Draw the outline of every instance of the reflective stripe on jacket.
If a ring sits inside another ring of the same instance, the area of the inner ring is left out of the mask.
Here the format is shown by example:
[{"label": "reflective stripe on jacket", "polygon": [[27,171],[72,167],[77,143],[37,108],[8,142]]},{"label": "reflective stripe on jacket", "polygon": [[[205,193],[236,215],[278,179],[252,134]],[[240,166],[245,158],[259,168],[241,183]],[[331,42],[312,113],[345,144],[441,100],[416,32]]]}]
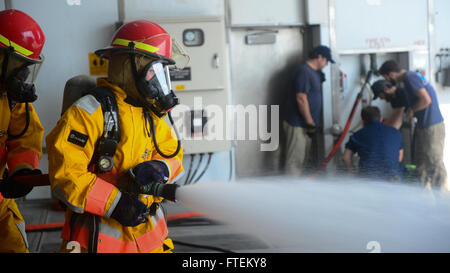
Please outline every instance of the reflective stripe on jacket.
[{"label": "reflective stripe on jacket", "polygon": [[[98,86],[107,86],[115,95],[118,103],[121,134],[121,140],[114,155],[114,166],[111,172],[99,175],[89,171],[89,166],[94,153],[97,141],[103,133],[103,114],[100,103],[91,95],[83,96],[66,111],[46,140],[49,157],[49,175],[54,196],[64,202],[71,211],[66,214],[66,224],[62,235],[64,240],[69,240],[70,232],[69,220],[72,212],[83,214],[86,212],[100,216],[100,231],[98,241],[98,252],[148,252],[161,245],[167,235],[167,227],[165,221],[159,216],[155,216],[152,220],[135,227],[124,227],[110,217],[122,193],[116,186],[118,178],[131,168],[145,161],[157,159],[162,161],[169,166],[170,176],[171,181],[183,172],[182,164],[182,151],[175,157],[169,160],[160,157],[154,148],[153,142],[147,131],[142,108],[133,106],[125,102],[126,94],[122,89],[109,83],[104,79],[98,79]],[[175,151],[177,142],[168,124],[163,120],[153,116],[155,124],[156,138],[161,151],[167,153]],[[87,225],[75,225],[72,236],[78,240],[82,247],[87,247],[89,232]],[[155,202],[161,202],[164,198],[148,195],[140,195],[140,200],[149,207]]]},{"label": "reflective stripe on jacket", "polygon": [[[28,168],[33,169],[37,168],[42,151],[42,142],[44,131],[36,112],[31,103],[28,104],[29,110],[30,120],[27,131],[20,138],[14,138],[8,137],[8,131],[12,134],[17,135],[26,127],[26,103],[18,103],[10,110],[9,104],[6,92],[4,92],[0,97],[0,178],[1,180],[6,167],[8,165],[9,175],[17,170],[25,167]],[[1,196],[0,201],[3,199]]]}]

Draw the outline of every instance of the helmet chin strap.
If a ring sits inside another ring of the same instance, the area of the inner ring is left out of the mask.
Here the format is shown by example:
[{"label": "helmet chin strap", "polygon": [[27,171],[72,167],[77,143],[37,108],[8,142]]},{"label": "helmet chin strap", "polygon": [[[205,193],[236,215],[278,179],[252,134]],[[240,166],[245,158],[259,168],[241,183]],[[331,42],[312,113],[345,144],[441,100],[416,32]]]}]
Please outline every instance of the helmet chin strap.
[{"label": "helmet chin strap", "polygon": [[137,67],[135,59],[136,56],[135,51],[135,44],[132,42],[130,42],[128,46],[129,46],[130,50],[129,56],[130,58],[130,62],[132,71],[135,81],[137,81],[139,75],[137,69]]}]

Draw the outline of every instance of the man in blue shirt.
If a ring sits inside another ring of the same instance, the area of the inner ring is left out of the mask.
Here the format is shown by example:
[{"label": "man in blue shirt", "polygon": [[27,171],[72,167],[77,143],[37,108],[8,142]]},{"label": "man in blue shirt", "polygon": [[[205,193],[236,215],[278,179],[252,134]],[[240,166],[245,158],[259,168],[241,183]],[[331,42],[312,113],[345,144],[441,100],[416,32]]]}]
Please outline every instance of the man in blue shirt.
[{"label": "man in blue shirt", "polygon": [[324,75],[321,70],[327,66],[329,62],[334,63],[331,54],[331,50],[325,46],[317,46],[309,56],[308,60],[296,70],[294,80],[294,88],[289,92],[282,115],[283,119],[283,132],[285,137],[284,162],[285,172],[290,175],[298,176],[302,173],[304,165],[309,156],[311,145],[311,138],[315,133],[316,128],[320,123],[320,119],[322,108],[322,83],[324,80]]},{"label": "man in blue shirt", "polygon": [[403,146],[402,135],[400,131],[392,127],[381,123],[381,117],[380,110],[376,107],[368,106],[361,110],[361,117],[364,123],[364,127],[352,135],[346,145],[343,158],[345,164],[350,173],[355,172],[353,167],[352,160],[353,154],[357,153],[360,158],[359,163],[359,168],[358,172],[359,176],[372,179],[379,179],[391,181],[398,181],[402,180],[402,169],[401,162],[403,158]]},{"label": "man in blue shirt", "polygon": [[445,133],[445,127],[443,117],[440,111],[439,104],[435,90],[426,80],[423,76],[416,72],[412,71],[408,71],[400,68],[396,61],[391,60],[386,62],[380,67],[379,72],[386,80],[392,84],[392,87],[386,88],[380,94],[380,99],[396,92],[397,88],[404,88],[405,114],[406,120],[410,120],[413,116],[417,118],[417,124],[415,134],[415,158],[420,181],[424,186],[428,185],[436,187],[445,187],[447,180],[447,174],[443,160],[443,156]]}]

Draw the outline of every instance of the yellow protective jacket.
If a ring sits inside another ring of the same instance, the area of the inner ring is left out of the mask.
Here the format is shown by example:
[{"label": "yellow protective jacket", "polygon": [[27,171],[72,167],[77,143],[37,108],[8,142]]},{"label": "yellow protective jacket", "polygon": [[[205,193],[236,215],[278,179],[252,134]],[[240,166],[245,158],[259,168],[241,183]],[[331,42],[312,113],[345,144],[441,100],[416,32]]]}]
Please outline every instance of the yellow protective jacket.
[{"label": "yellow protective jacket", "polygon": [[[169,169],[169,184],[183,172],[182,163],[182,152],[172,159],[165,159],[156,152],[152,139],[148,136],[142,108],[133,106],[125,102],[126,94],[120,87],[111,84],[105,79],[98,79],[97,85],[107,87],[115,94],[119,111],[119,117],[121,137],[114,156],[114,166],[111,172],[98,175],[90,171],[90,164],[98,140],[103,134],[104,120],[100,103],[91,95],[84,96],[73,104],[64,114],[46,139],[49,161],[49,174],[53,194],[67,205],[66,220],[62,233],[62,238],[67,241],[76,241],[82,248],[87,249],[89,245],[90,221],[89,215],[99,215],[99,231],[97,245],[97,252],[149,252],[161,247],[168,233],[167,227],[162,210],[158,208],[155,215],[147,222],[134,227],[126,227],[110,217],[122,193],[117,186],[118,178],[140,163],[151,160],[159,160],[165,163]],[[167,154],[175,152],[177,144],[176,137],[169,126],[164,120],[153,117],[155,122],[156,138],[161,151]],[[150,207],[155,202],[161,202],[162,198],[149,195],[140,195],[140,201]]]},{"label": "yellow protective jacket", "polygon": [[[17,103],[11,110],[10,108],[6,92],[0,95],[0,179],[2,178],[7,164],[10,175],[19,169],[26,168],[34,169],[37,168],[42,151],[43,128],[35,111],[32,105],[28,103],[30,119],[28,128],[25,134],[18,138],[12,138],[8,136],[8,131],[14,135],[18,135],[25,128],[26,122],[26,103]],[[15,199],[5,199],[0,193],[0,252],[28,252],[24,220],[14,200]]]}]

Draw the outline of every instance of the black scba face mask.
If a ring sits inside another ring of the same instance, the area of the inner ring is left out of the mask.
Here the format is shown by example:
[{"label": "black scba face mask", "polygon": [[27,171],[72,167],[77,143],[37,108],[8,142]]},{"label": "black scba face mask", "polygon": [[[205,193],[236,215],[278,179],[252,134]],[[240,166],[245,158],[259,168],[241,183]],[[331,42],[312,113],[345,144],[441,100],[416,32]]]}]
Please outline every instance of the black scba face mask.
[{"label": "black scba face mask", "polygon": [[5,84],[9,100],[20,103],[33,102],[37,100],[36,90],[34,84],[25,82],[30,74],[30,71],[28,67],[24,66],[13,71],[12,75],[6,79],[6,84]]},{"label": "black scba face mask", "polygon": [[146,102],[147,105],[157,116],[162,117],[180,102],[170,87],[170,79],[168,67],[164,65],[162,61],[156,61],[148,64],[138,74],[135,80],[137,89]]},{"label": "black scba face mask", "polygon": [[[0,80],[6,91],[9,103],[10,109],[12,109],[16,103],[26,103],[25,110],[26,108],[26,123],[24,129],[18,134],[13,134],[8,129],[8,138],[15,139],[22,137],[27,131],[30,123],[30,112],[28,103],[31,103],[37,100],[36,90],[33,82],[35,77],[36,77],[40,67],[40,63],[36,63],[36,64],[28,62],[17,68],[12,71],[10,76],[6,78],[9,62],[14,50],[11,46],[5,53],[2,65],[1,76]],[[30,65],[33,70],[32,76],[30,70]]]},{"label": "black scba face mask", "polygon": [[[1,82],[5,87],[9,100],[14,102],[21,103],[33,102],[37,100],[36,90],[34,85],[31,80],[31,82],[26,82],[29,78],[30,74],[30,70],[28,66],[35,65],[34,70],[39,71],[36,68],[37,64],[33,64],[27,63],[13,70],[10,76],[6,78],[7,73],[8,69],[8,65],[14,49],[10,47],[5,53],[5,54],[2,66]],[[36,75],[32,75],[32,81]]]},{"label": "black scba face mask", "polygon": [[143,98],[145,106],[149,108],[154,114],[161,118],[179,103],[178,99],[171,88],[170,83],[170,74],[166,63],[161,60],[154,61],[148,64],[139,72],[137,71],[136,58],[135,44],[130,41],[129,46],[130,51],[129,56],[132,70],[135,80],[135,84],[138,91]]}]

